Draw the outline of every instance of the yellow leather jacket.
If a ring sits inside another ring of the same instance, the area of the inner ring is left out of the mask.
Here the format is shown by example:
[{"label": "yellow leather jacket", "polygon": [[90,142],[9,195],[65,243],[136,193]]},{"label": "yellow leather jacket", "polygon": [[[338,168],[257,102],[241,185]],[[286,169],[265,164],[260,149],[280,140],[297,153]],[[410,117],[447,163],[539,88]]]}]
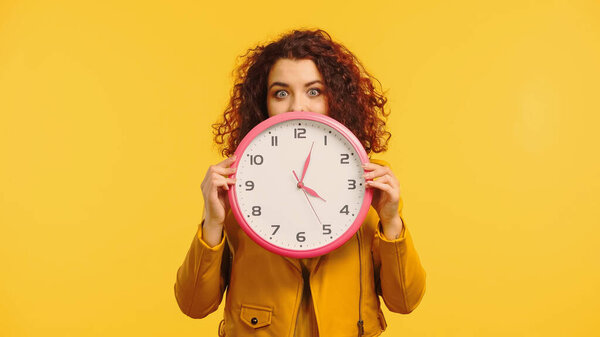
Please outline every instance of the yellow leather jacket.
[{"label": "yellow leather jacket", "polygon": [[[183,262],[178,271],[174,291],[179,306],[183,313],[194,318],[203,318],[217,309],[227,288],[224,317],[219,327],[219,336],[286,336],[293,337],[296,319],[303,291],[303,279],[299,260],[280,256],[263,249],[248,237],[238,224],[230,211],[225,222],[225,234],[219,244],[211,248],[202,239],[201,225]],[[382,234],[377,213],[371,207],[363,224],[354,236],[339,248],[319,258],[310,274],[310,284],[314,309],[320,336],[377,336],[387,327],[380,307],[380,295],[390,311],[407,314],[417,307],[425,291],[425,274],[405,223],[402,233],[397,240],[388,240]]]}]

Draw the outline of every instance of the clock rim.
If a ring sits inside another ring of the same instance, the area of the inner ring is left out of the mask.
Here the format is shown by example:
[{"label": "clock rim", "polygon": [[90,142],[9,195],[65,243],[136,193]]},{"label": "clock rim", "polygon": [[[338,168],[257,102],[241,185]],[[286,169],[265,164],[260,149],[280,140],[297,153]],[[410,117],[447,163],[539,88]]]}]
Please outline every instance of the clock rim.
[{"label": "clock rim", "polygon": [[[236,186],[234,183],[228,192],[228,197],[230,202],[230,206],[235,218],[242,229],[252,240],[267,250],[280,255],[295,258],[306,258],[320,256],[328,253],[338,248],[348,241],[358,230],[366,217],[371,205],[372,197],[372,190],[365,186],[365,192],[362,205],[354,221],[343,234],[331,242],[323,246],[317,248],[306,250],[297,250],[276,246],[257,234],[247,222],[242,213],[237,199]],[[309,120],[319,122],[328,126],[334,129],[345,137],[354,148],[363,165],[370,162],[368,155],[360,142],[356,137],[346,126],[334,119],[326,115],[307,111],[293,111],[270,117],[257,125],[245,136],[234,152],[236,159],[230,167],[237,168],[244,152],[253,140],[261,133],[267,129],[279,123],[291,120]],[[235,178],[236,172],[228,177]]]}]

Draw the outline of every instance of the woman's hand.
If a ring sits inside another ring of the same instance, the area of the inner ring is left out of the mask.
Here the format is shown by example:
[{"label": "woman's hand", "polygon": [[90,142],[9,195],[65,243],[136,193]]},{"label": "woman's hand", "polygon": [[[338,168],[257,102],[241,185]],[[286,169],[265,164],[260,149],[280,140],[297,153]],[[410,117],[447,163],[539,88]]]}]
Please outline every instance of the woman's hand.
[{"label": "woman's hand", "polygon": [[364,175],[365,179],[374,179],[366,182],[367,188],[373,188],[373,194],[372,205],[378,214],[383,228],[384,234],[388,239],[394,239],[398,238],[403,226],[402,221],[399,215],[400,200],[400,188],[399,183],[392,171],[389,167],[379,165],[372,163],[363,164],[363,168],[367,171]]},{"label": "woman's hand", "polygon": [[220,241],[222,228],[224,224],[225,218],[230,207],[227,193],[230,185],[235,183],[235,179],[227,178],[231,174],[235,173],[235,168],[229,167],[235,162],[235,156],[231,156],[217,164],[209,167],[201,185],[204,202],[204,221],[203,232],[205,241],[212,246],[216,245]]}]

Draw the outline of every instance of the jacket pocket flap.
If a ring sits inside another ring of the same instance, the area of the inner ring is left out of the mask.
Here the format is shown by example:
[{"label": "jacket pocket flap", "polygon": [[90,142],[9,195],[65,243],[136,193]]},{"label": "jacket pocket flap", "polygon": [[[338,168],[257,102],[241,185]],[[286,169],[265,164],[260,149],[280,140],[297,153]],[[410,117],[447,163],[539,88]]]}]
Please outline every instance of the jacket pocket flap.
[{"label": "jacket pocket flap", "polygon": [[387,327],[387,323],[384,316],[384,315],[380,308],[378,315],[378,317],[382,331],[385,331]]},{"label": "jacket pocket flap", "polygon": [[259,306],[242,304],[241,312],[240,316],[242,321],[252,328],[258,328],[270,325],[271,321],[272,313],[272,309],[267,307],[263,307]]}]

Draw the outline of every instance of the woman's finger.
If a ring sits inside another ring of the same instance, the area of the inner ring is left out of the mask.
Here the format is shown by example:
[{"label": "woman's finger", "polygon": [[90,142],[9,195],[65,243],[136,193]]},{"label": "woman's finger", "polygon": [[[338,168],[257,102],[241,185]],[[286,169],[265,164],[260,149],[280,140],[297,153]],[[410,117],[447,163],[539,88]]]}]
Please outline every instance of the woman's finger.
[{"label": "woman's finger", "polygon": [[236,180],[235,178],[227,178],[217,173],[213,172],[213,173],[208,174],[205,180],[202,185],[202,190],[205,195],[211,195],[217,191],[219,187],[220,187],[226,190],[230,190],[228,185],[235,184]]},{"label": "woman's finger", "polygon": [[236,172],[236,168],[232,167],[223,167],[215,165],[213,165],[209,167],[208,173],[216,173],[224,176],[228,176]]},{"label": "woman's finger", "polygon": [[365,179],[373,179],[386,175],[386,174],[391,176],[394,177],[393,173],[389,167],[385,166],[381,166],[377,165],[377,167],[372,167],[370,166],[369,168],[365,167],[366,170],[370,170],[371,171],[365,173],[364,175]]},{"label": "woman's finger", "polygon": [[379,182],[382,182],[390,184],[392,187],[399,190],[400,188],[399,182],[398,181],[393,175],[389,174],[386,174],[382,176],[375,179],[373,179]]},{"label": "woman's finger", "polygon": [[372,171],[382,166],[374,163],[368,162],[369,163],[364,163],[362,166],[365,170],[370,171]]},{"label": "woman's finger", "polygon": [[213,176],[213,186],[217,188],[221,187],[222,188],[226,190],[229,190],[229,185],[235,184],[236,180],[235,178],[227,178],[221,175],[214,173]]},{"label": "woman's finger", "polygon": [[388,184],[379,182],[377,181],[367,181],[366,183],[368,187],[376,188],[378,189],[389,193],[392,194],[393,190],[394,190],[392,186]]},{"label": "woman's finger", "polygon": [[215,165],[215,166],[222,167],[228,167],[235,162],[236,157],[237,156],[233,155],[227,158]]},{"label": "woman's finger", "polygon": [[374,180],[381,183],[385,183],[389,184],[393,186],[394,185],[392,180],[393,180],[391,176],[387,174],[385,175],[384,175],[375,179]]}]

